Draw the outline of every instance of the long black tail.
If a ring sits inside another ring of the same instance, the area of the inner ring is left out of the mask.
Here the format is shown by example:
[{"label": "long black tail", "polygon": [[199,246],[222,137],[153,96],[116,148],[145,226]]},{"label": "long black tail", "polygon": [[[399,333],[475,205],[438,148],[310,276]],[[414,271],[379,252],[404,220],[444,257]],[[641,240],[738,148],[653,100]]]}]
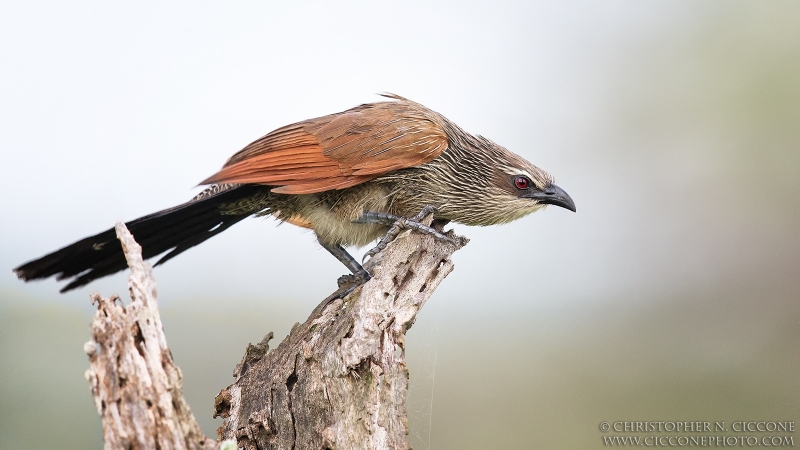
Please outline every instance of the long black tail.
[{"label": "long black tail", "polygon": [[[262,186],[242,185],[204,198],[192,201],[133,220],[125,224],[142,248],[145,260],[167,251],[172,250],[160,259],[156,265],[162,264],[173,257],[223,231],[252,214],[244,211],[236,214],[223,213],[221,207],[251,197],[266,188]],[[57,276],[57,280],[73,278],[60,292],[64,292],[83,286],[96,279],[124,270],[127,266],[120,242],[116,238],[116,231],[112,228],[93,236],[88,237],[47,255],[18,267],[14,271],[17,276],[26,281]]]}]

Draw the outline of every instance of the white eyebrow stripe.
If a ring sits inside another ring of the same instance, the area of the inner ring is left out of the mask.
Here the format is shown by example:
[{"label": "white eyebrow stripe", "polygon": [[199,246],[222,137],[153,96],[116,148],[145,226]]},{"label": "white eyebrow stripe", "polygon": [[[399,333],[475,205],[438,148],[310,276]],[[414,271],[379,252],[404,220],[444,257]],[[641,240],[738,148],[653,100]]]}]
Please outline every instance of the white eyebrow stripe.
[{"label": "white eyebrow stripe", "polygon": [[504,172],[510,175],[522,175],[526,176],[530,179],[533,180],[534,178],[531,174],[524,170],[518,168],[507,166],[503,166],[499,168]]}]

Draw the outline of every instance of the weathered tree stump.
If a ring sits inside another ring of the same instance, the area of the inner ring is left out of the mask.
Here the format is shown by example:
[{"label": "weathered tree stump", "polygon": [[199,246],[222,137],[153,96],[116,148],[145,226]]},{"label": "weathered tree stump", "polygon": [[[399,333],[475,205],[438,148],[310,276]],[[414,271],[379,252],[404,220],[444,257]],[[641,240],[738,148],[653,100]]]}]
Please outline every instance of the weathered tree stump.
[{"label": "weathered tree stump", "polygon": [[98,308],[91,325],[92,339],[83,346],[89,357],[90,369],[85,373],[103,426],[105,449],[211,449],[217,446],[215,440],[204,436],[182,394],[182,376],[180,370],[174,363],[164,335],[157,304],[157,294],[151,266],[142,259],[141,247],[136,243],[124,224],[119,223],[115,226],[131,272],[128,283],[131,303],[123,307],[117,295],[105,300],[95,293],[91,298]]},{"label": "weathered tree stump", "polygon": [[158,314],[155,285],[149,264],[142,261],[141,249],[122,223],[116,228],[131,269],[129,284],[132,301],[127,307],[116,303],[117,298],[105,299],[92,295],[99,308],[92,325],[93,340],[85,345],[91,361],[87,375],[103,425],[106,449],[127,448],[193,449],[212,448],[276,449],[409,449],[406,404],[408,373],[405,364],[404,337],[424,303],[453,268],[450,256],[468,241],[456,236],[455,243],[436,241],[432,237],[407,231],[364,265],[374,278],[341,299],[337,292],[321,303],[304,324],[297,324],[275,350],[268,349],[271,332],[258,345],[250,345],[234,372],[235,382],[217,395],[213,413],[226,419],[218,431],[219,443],[203,435],[181,393],[181,373],[172,361]]}]

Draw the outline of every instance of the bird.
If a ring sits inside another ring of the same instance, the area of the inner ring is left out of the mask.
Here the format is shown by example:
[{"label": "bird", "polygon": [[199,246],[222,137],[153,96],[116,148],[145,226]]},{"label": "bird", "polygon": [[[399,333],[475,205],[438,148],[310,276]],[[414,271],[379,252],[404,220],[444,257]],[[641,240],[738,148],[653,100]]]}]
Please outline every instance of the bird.
[{"label": "bird", "polygon": [[[394,94],[382,94],[387,100],[364,104],[341,112],[280,127],[249,144],[226,161],[221,170],[199,183],[208,187],[188,202],[125,223],[143,250],[145,260],[163,254],[156,266],[224,231],[247,217],[273,216],[281,222],[313,230],[319,243],[348,268],[355,284],[366,282],[371,275],[345,250],[346,246],[362,247],[385,236],[368,254],[379,252],[400,228],[412,228],[442,239],[451,239],[439,230],[421,223],[421,218],[432,213],[437,224],[452,222],[473,226],[486,226],[511,222],[552,204],[576,212],[575,203],[548,173],[489,139],[468,133],[442,115],[418,103]],[[25,282],[55,276],[58,281],[69,280],[60,292],[72,290],[128,267],[113,227],[17,267],[13,272]]]}]

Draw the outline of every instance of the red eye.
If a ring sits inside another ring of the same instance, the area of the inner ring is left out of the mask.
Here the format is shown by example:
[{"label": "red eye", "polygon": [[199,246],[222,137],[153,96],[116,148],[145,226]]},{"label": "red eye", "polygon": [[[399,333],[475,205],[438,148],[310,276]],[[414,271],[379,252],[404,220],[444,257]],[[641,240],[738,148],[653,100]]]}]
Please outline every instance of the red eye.
[{"label": "red eye", "polygon": [[515,177],[514,183],[517,188],[521,190],[527,189],[529,185],[529,181],[526,177],[520,176],[516,178]]}]

